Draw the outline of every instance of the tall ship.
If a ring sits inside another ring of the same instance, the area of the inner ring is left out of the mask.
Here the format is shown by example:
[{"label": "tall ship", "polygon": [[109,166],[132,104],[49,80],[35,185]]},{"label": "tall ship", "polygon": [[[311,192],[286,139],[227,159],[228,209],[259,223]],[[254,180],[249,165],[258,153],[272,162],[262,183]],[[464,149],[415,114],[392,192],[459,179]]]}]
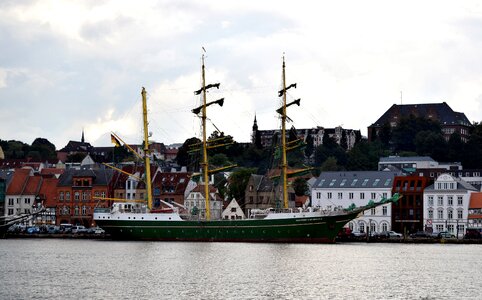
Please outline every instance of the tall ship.
[{"label": "tall ship", "polygon": [[200,117],[202,124],[202,141],[199,146],[202,154],[201,166],[202,172],[198,175],[202,177],[205,203],[202,218],[182,213],[186,209],[164,202],[170,209],[162,210],[153,208],[149,152],[146,92],[144,87],[141,92],[142,98],[144,133],[144,158],[147,199],[135,201],[116,201],[122,199],[101,199],[114,201],[110,208],[96,208],[93,217],[96,224],[105,230],[113,239],[120,240],[194,241],[215,242],[277,242],[300,243],[334,243],[338,233],[349,221],[354,219],[365,210],[390,202],[396,202],[399,198],[397,194],[390,198],[383,198],[378,202],[370,201],[367,205],[329,212],[309,207],[305,209],[288,207],[288,178],[307,170],[289,171],[286,152],[293,146],[287,141],[286,126],[287,108],[293,104],[301,105],[299,99],[287,104],[286,99],[286,91],[297,84],[287,86],[285,80],[285,62],[283,56],[282,73],[282,88],[277,95],[282,98],[282,106],[275,111],[280,115],[281,123],[281,133],[279,182],[282,186],[280,198],[281,207],[250,213],[246,219],[217,219],[211,218],[210,193],[208,184],[210,175],[216,172],[224,170],[232,166],[224,167],[210,170],[207,151],[211,147],[206,135],[207,107],[213,104],[223,105],[224,98],[207,103],[206,91],[210,88],[219,88],[219,84],[206,84],[204,58],[203,54],[202,59],[202,87],[194,93],[201,95],[202,100],[200,106],[191,111]]}]

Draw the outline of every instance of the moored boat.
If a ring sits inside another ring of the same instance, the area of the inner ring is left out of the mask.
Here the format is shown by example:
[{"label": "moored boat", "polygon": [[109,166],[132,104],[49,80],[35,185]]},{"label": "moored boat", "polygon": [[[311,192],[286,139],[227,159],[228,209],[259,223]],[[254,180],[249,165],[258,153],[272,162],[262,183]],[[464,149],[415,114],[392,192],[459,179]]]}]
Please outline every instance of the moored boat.
[{"label": "moored boat", "polygon": [[[152,201],[150,172],[146,168],[150,165],[148,151],[146,93],[143,87],[142,96],[144,123],[144,136],[146,173],[147,201],[127,202],[114,202],[110,208],[97,208],[94,212],[94,221],[115,239],[143,240],[184,241],[241,242],[274,242],[333,243],[338,233],[345,224],[356,217],[365,210],[390,202],[398,201],[398,195],[376,202],[372,201],[365,206],[329,212],[311,208],[301,209],[288,207],[287,179],[295,174],[289,171],[286,157],[286,153],[290,146],[286,141],[286,135],[285,122],[287,118],[286,109],[293,104],[301,104],[299,99],[287,104],[286,99],[286,91],[297,84],[285,85],[285,63],[283,57],[283,89],[278,93],[282,100],[282,107],[276,110],[280,115],[282,125],[281,144],[281,163],[280,178],[282,186],[283,208],[264,211],[260,213],[252,212],[247,219],[211,220],[208,185],[204,183],[205,206],[204,219],[199,218],[193,219],[181,214],[179,207],[170,206],[167,210],[161,211],[152,208]],[[196,114],[201,114],[203,133],[202,150],[202,174],[203,182],[207,183],[209,175],[215,172],[226,169],[232,166],[209,170],[207,151],[209,144],[206,138],[206,108],[212,104],[218,104],[222,106],[224,98],[207,103],[206,98],[206,90],[213,87],[219,88],[219,84],[205,84],[204,55],[202,61],[202,87],[194,94],[202,94],[202,105],[192,110]],[[307,172],[307,169],[296,172]]]}]

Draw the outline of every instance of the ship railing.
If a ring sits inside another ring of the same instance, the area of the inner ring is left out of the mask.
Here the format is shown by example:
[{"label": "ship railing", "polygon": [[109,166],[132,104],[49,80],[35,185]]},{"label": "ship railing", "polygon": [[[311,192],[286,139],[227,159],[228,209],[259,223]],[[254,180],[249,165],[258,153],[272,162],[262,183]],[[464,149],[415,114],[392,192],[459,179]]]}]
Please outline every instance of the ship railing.
[{"label": "ship railing", "polygon": [[94,213],[110,213],[110,208],[94,208]]}]

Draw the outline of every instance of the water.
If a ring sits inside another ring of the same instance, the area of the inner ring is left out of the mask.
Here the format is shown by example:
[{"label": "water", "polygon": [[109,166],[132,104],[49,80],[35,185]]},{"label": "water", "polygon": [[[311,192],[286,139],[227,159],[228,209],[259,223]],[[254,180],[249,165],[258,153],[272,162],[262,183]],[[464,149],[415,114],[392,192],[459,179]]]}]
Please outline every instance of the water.
[{"label": "water", "polygon": [[0,240],[0,299],[482,299],[482,245],[454,245],[432,244],[423,245],[401,244],[346,244],[324,245],[284,244],[141,242],[121,242],[97,240],[23,239]]}]

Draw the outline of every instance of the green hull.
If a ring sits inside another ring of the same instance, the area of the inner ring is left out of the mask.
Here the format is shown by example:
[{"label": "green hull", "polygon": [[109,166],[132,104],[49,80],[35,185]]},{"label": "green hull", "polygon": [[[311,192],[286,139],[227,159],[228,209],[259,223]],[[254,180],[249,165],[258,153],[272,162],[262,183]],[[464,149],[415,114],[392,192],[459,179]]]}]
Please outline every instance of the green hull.
[{"label": "green hull", "polygon": [[104,229],[113,239],[130,240],[189,241],[224,242],[289,242],[312,243],[333,243],[338,233],[345,224],[356,217],[359,213],[354,212],[345,214],[333,216],[281,219],[260,219],[238,220],[200,221],[156,221],[134,220],[112,220],[102,219],[96,220],[97,225]]}]

